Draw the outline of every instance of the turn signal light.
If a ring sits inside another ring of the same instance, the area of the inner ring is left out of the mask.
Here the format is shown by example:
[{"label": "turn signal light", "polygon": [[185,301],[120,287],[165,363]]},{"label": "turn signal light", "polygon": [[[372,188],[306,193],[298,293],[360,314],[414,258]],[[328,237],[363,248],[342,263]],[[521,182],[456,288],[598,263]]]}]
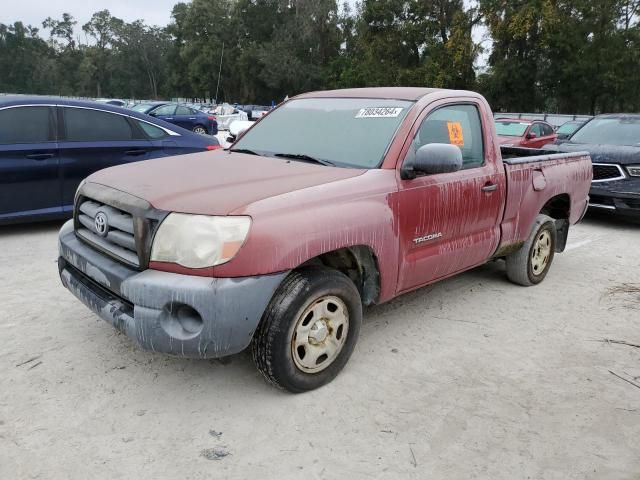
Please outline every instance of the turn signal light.
[{"label": "turn signal light", "polygon": [[211,151],[213,150],[217,150],[223,148],[219,145],[208,145],[207,148],[207,150]]}]

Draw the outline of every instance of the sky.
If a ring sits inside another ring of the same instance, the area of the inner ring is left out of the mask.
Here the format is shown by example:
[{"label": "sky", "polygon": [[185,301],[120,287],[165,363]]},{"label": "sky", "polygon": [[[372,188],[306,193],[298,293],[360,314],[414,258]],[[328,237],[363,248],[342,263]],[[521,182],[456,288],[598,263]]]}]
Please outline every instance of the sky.
[{"label": "sky", "polygon": [[78,22],[76,29],[76,35],[81,30],[81,26],[88,21],[93,13],[107,8],[112,15],[129,22],[139,19],[144,19],[146,24],[163,26],[169,24],[172,8],[180,0],[28,0],[24,1],[6,0],[0,0],[0,23],[9,24],[19,20],[26,24],[41,28],[41,22],[49,16],[55,19],[60,19],[63,13],[70,13]]}]

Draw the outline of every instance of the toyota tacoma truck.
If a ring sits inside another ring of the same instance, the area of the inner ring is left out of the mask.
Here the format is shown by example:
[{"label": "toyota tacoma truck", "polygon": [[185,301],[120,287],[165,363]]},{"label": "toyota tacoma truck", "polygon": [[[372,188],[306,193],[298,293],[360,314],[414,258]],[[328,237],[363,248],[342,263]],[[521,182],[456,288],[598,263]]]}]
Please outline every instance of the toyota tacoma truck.
[{"label": "toyota tacoma truck", "polygon": [[496,259],[505,259],[507,277],[518,285],[533,286],[546,277],[556,253],[564,251],[570,225],[580,221],[587,207],[592,171],[589,154],[578,152],[544,155],[538,150],[512,148],[501,153],[490,108],[483,97],[473,92],[415,88],[370,88],[308,93],[288,100],[239,137],[229,149],[109,168],[91,175],[77,190],[73,217],[59,233],[59,271],[63,285],[92,310],[145,349],[183,357],[214,358],[234,354],[250,347],[258,370],[272,383],[291,392],[309,391],[331,381],[348,362],[358,337],[365,305],[377,304]]}]

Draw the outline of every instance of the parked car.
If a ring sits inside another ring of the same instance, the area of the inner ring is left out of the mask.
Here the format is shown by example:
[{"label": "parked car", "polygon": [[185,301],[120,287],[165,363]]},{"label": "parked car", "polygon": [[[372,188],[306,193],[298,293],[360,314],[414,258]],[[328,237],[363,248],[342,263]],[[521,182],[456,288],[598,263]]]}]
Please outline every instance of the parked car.
[{"label": "parked car", "polygon": [[590,193],[590,205],[592,209],[604,211],[635,221],[640,221],[640,114],[612,114],[598,116],[588,122],[561,145],[550,145],[545,148],[555,152],[573,152],[582,151],[590,153],[593,163],[593,181]]},{"label": "parked car", "polygon": [[225,138],[226,148],[227,148],[236,141],[239,136],[245,132],[254,125],[255,122],[251,121],[244,121],[238,120],[230,123],[228,134]]},{"label": "parked car", "polygon": [[218,132],[218,123],[215,116],[187,106],[174,103],[160,102],[153,102],[149,103],[141,103],[133,106],[132,110],[152,116],[202,135],[216,135]]},{"label": "parked car", "polygon": [[358,339],[364,306],[385,301],[498,258],[505,258],[508,279],[526,287],[544,281],[556,253],[564,250],[570,225],[579,221],[586,210],[592,165],[587,153],[540,155],[540,150],[512,149],[502,158],[490,108],[482,96],[472,92],[414,88],[370,88],[305,94],[289,100],[247,131],[230,150],[113,168],[93,175],[78,190],[74,218],[60,229],[58,262],[62,284],[97,314],[147,349],[185,357],[212,358],[240,352],[251,344],[255,364],[269,381],[294,393],[314,389],[332,380],[346,364]]},{"label": "parked car", "polygon": [[21,96],[17,97],[0,97],[0,224],[29,220],[67,217],[71,215],[75,191],[83,178],[96,171],[111,166],[160,157],[211,150],[220,147],[216,139],[195,134],[165,122],[121,108],[99,103],[55,98]]},{"label": "parked car", "polygon": [[584,121],[568,121],[557,128],[556,132],[557,136],[557,141],[562,141],[567,139],[571,137],[578,129],[582,127],[585,123]]},{"label": "parked car", "polygon": [[116,106],[121,107],[126,107],[127,103],[126,101],[119,99],[112,99],[103,98],[99,99],[94,100],[99,103],[102,103]]},{"label": "parked car", "polygon": [[231,105],[227,104],[223,104],[216,107],[215,114],[219,122],[219,128],[222,130],[228,130],[231,123],[238,121],[248,121],[248,115],[243,111]]},{"label": "parked car", "polygon": [[245,105],[241,108],[247,115],[249,121],[252,121],[260,119],[270,111],[270,107],[255,105]]},{"label": "parked car", "polygon": [[517,120],[511,119],[497,119],[495,123],[498,137],[500,144],[509,147],[540,148],[547,144],[552,143],[557,139],[557,135],[551,125],[542,121]]}]

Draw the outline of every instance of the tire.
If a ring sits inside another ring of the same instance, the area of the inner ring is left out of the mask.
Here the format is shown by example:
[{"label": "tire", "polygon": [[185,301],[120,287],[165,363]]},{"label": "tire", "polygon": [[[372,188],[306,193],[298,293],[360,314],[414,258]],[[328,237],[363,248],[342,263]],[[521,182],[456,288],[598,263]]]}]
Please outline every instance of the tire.
[{"label": "tire", "polygon": [[356,344],[362,321],[362,305],[359,293],[353,282],[341,272],[323,267],[311,267],[292,272],[283,282],[274,295],[263,316],[252,341],[252,355],[257,368],[269,382],[278,387],[293,393],[299,393],[319,388],[334,379],[347,363]]},{"label": "tire", "polygon": [[539,214],[535,221],[530,236],[521,248],[516,252],[506,257],[506,262],[507,276],[511,282],[524,286],[531,286],[536,285],[543,281],[547,274],[554,258],[556,245],[556,234],[555,221],[551,218],[545,215]]},{"label": "tire", "polygon": [[208,134],[206,128],[200,125],[196,125],[193,129],[193,132],[199,134],[204,135]]}]

